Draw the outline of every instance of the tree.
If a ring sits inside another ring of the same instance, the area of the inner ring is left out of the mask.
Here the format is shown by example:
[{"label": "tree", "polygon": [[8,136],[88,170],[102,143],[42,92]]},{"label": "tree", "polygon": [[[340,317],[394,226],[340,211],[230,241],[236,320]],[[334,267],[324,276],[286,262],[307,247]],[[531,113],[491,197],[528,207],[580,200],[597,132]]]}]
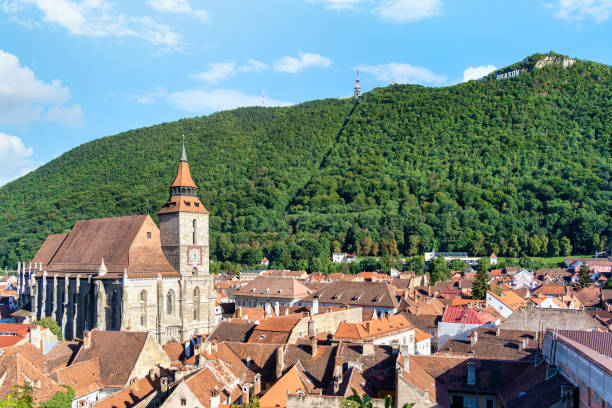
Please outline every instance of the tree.
[{"label": "tree", "polygon": [[450,269],[453,271],[462,270],[460,271],[464,270],[465,264],[465,262],[459,259],[452,259],[450,263]]},{"label": "tree", "polygon": [[472,289],[472,299],[484,300],[486,297],[486,293],[490,288],[489,282],[490,278],[488,273],[489,265],[489,258],[481,258],[478,264],[476,277]]},{"label": "tree", "polygon": [[257,396],[255,394],[251,394],[248,402],[247,403],[239,404],[233,404],[229,407],[234,408],[259,408],[260,406],[259,400]]},{"label": "tree", "polygon": [[434,258],[430,263],[429,267],[430,271],[430,285],[434,286],[437,281],[443,281],[451,278],[451,271],[447,264],[446,259],[445,261],[444,257],[439,256]]},{"label": "tree", "polygon": [[579,280],[578,285],[582,288],[589,286],[593,281],[588,267],[585,263],[580,267],[579,272]]},{"label": "tree", "polygon": [[32,394],[32,389],[29,385],[15,386],[6,400],[0,400],[0,408],[71,408],[75,396],[75,392],[73,388],[69,386],[61,384],[65,391],[66,392],[59,391],[48,401],[44,401],[37,405],[35,403]]},{"label": "tree", "polygon": [[612,278],[609,278],[606,282],[604,286],[605,289],[612,289]]},{"label": "tree", "polygon": [[570,240],[566,237],[562,237],[561,241],[560,242],[561,252],[563,256],[569,256],[571,255],[572,247]]},{"label": "tree", "polygon": [[[360,397],[357,392],[353,387],[353,395],[342,401],[339,408],[372,408],[373,404],[372,404],[370,396],[364,393],[362,397]],[[391,408],[393,405],[392,396],[386,394],[385,399],[385,408]],[[401,408],[410,408],[414,407],[415,403],[405,403]]]},{"label": "tree", "polygon": [[37,324],[45,328],[48,328],[53,334],[57,336],[58,340],[63,340],[63,336],[61,330],[61,328],[55,320],[50,317],[45,317],[40,320],[35,322]]}]

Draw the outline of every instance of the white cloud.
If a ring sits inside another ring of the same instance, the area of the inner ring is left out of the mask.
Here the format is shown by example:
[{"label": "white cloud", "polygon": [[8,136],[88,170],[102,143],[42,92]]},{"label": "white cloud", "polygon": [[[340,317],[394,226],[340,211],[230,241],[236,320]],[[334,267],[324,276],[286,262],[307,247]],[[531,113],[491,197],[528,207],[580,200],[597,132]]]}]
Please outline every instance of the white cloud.
[{"label": "white cloud", "polygon": [[161,87],[155,87],[152,91],[137,95],[131,95],[127,98],[136,100],[138,103],[148,105],[155,103],[159,99],[164,98],[167,94],[166,88],[159,86]]},{"label": "white cloud", "polygon": [[208,63],[209,70],[193,75],[193,78],[205,81],[214,84],[227,79],[241,73],[256,72],[260,72],[267,69],[267,65],[259,60],[250,59],[244,64],[238,66],[235,62]]},{"label": "white cloud", "polygon": [[300,51],[298,54],[298,58],[295,57],[285,56],[279,59],[274,65],[274,70],[281,72],[294,73],[300,72],[306,68],[311,66],[328,67],[331,65],[331,59],[322,56],[318,54],[304,53]]},{"label": "white cloud", "polygon": [[555,17],[566,20],[582,20],[586,18],[591,18],[596,23],[600,23],[608,19],[612,10],[612,0],[558,0],[558,9],[555,15]]},{"label": "white cloud", "polygon": [[66,107],[59,105],[52,106],[47,113],[47,119],[53,121],[58,121],[64,124],[71,126],[78,126],[83,124],[83,114],[81,106],[79,104],[75,104],[71,107]]},{"label": "white cloud", "polygon": [[62,86],[61,81],[57,80],[46,83],[37,78],[29,68],[20,66],[18,58],[14,55],[0,50],[0,123],[13,124],[39,119],[44,105],[59,105],[70,100],[70,92],[68,87]]},{"label": "white cloud", "polygon": [[[188,89],[170,94],[167,99],[170,104],[179,109],[194,113],[203,114],[222,110],[226,110],[246,106],[260,106],[263,98],[259,95],[251,95],[245,94],[237,90],[227,89],[218,89],[209,91],[201,89]],[[266,98],[266,106],[287,106],[292,103],[273,99]]]},{"label": "white cloud", "polygon": [[113,12],[112,5],[105,0],[85,0],[79,3],[69,0],[21,0],[21,3],[27,3],[34,4],[43,14],[43,20],[49,23],[57,24],[66,29],[69,33],[93,38],[104,37],[133,37],[142,39],[156,45],[161,45],[172,48],[178,48],[182,37],[167,26],[157,22],[148,17],[129,17]]},{"label": "white cloud", "polygon": [[15,178],[16,178],[32,170],[34,166],[32,162],[29,158],[33,153],[33,149],[29,147],[26,147],[20,138],[0,132],[0,186]]},{"label": "white cloud", "polygon": [[380,18],[384,20],[396,23],[407,23],[416,21],[441,14],[442,6],[441,0],[388,0],[375,9]]},{"label": "white cloud", "polygon": [[382,64],[371,66],[359,66],[360,72],[370,73],[375,76],[378,80],[389,83],[394,80],[397,83],[440,83],[446,80],[445,76],[438,75],[426,68],[422,67],[416,67],[409,64],[392,62],[387,64]]},{"label": "white cloud", "polygon": [[208,20],[209,16],[207,11],[203,10],[193,10],[190,4],[187,0],[147,0],[147,3],[154,8],[157,12],[164,12],[182,14],[190,14],[194,15],[199,19],[204,22]]},{"label": "white cloud", "polygon": [[361,2],[361,0],[313,0],[325,4],[326,8],[331,9],[351,9]]},{"label": "white cloud", "polygon": [[493,65],[486,65],[488,66],[483,66],[469,67],[464,71],[463,78],[462,82],[466,82],[466,81],[479,79],[498,69]]}]

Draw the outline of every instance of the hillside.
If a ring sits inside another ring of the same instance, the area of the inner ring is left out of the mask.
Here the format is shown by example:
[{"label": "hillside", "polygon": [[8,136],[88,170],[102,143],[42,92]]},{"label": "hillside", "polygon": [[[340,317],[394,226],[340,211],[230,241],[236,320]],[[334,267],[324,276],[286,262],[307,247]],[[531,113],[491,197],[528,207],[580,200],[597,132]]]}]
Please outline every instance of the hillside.
[{"label": "hillside", "polygon": [[507,69],[526,68],[518,77],[495,81],[495,72],[486,79],[437,89],[410,85],[395,85],[367,92],[358,105],[351,99],[314,101],[286,108],[245,108],[126,132],[82,145],[0,189],[0,265],[14,266],[18,259],[29,259],[47,234],[66,231],[77,219],[158,211],[175,172],[180,134],[188,135],[188,151],[193,177],[199,186],[201,200],[211,213],[212,254],[217,259],[253,264],[265,254],[280,267],[311,267],[334,250],[356,251],[362,254],[416,254],[428,250],[464,250],[479,255],[562,255],[569,252],[589,253],[610,245],[612,232],[611,156],[612,140],[612,67],[580,60],[565,68],[557,63],[537,64],[545,56],[535,55]]}]

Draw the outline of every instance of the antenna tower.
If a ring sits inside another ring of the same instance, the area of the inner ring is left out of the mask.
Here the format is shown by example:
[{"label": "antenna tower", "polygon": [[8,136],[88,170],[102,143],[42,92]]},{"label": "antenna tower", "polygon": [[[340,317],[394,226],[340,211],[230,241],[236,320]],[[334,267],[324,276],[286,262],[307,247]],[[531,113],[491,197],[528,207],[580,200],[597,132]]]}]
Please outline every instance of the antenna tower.
[{"label": "antenna tower", "polygon": [[359,71],[357,67],[356,72],[356,78],[354,92],[354,96],[356,97],[357,101],[360,101],[361,99],[361,92],[359,76]]}]

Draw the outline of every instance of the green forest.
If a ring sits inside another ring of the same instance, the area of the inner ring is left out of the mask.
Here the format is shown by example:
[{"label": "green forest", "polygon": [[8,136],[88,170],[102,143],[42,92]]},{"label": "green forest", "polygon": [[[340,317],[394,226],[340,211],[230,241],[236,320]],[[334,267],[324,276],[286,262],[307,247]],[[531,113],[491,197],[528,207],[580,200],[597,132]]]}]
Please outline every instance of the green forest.
[{"label": "green forest", "polygon": [[567,69],[556,63],[534,68],[543,55],[538,53],[506,69],[525,68],[519,77],[495,81],[495,72],[484,79],[436,89],[414,85],[393,85],[366,92],[359,103],[354,98],[319,100],[281,108],[249,107],[138,129],[86,143],[66,153],[29,174],[0,188],[0,267],[15,268],[18,261],[31,259],[47,234],[66,232],[80,219],[148,213],[157,221],[156,213],[166,199],[176,170],[181,137],[185,133],[191,171],[202,201],[211,214],[211,259],[254,266],[265,255],[273,267],[327,271],[331,252],[346,251],[365,256],[413,256],[428,251],[466,251],[478,257],[492,253],[508,257],[588,254],[610,247],[612,232],[611,152],[612,148],[612,67],[578,59]]}]

